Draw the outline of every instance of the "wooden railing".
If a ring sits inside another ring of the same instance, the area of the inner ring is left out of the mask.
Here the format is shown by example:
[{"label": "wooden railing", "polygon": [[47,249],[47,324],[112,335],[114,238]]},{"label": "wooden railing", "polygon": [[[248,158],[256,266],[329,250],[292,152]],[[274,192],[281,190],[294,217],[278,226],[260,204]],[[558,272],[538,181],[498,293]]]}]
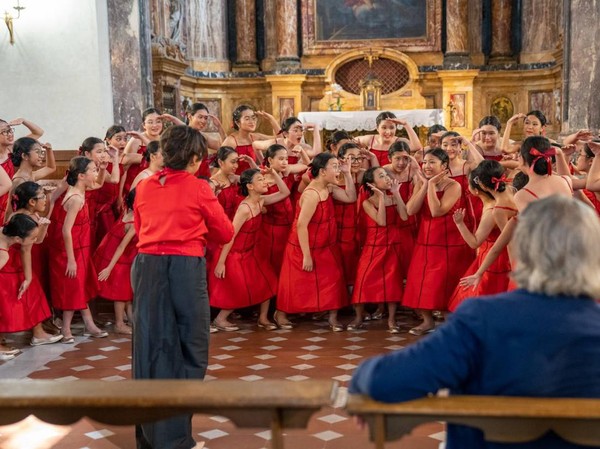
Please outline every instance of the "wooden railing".
[{"label": "wooden railing", "polygon": [[249,383],[244,381],[227,380],[208,382],[185,380],[129,380],[114,382],[84,380],[72,382],[0,380],[0,425],[12,424],[32,415],[46,422],[61,425],[72,424],[84,417],[109,425],[130,425],[156,421],[183,414],[201,413],[228,417],[237,427],[259,427],[270,428],[272,433],[271,448],[283,449],[283,428],[306,428],[310,417],[324,406],[331,405],[337,393],[337,383],[332,381],[307,380],[302,382],[280,381],[265,381]]},{"label": "wooden railing", "polygon": [[582,445],[600,446],[600,400],[592,399],[505,397],[493,396],[466,396],[430,397],[412,401],[388,404],[374,401],[366,397],[358,395],[350,395],[346,407],[348,414],[361,416],[368,423],[371,439],[377,449],[383,449],[386,441],[398,439],[423,423],[438,421],[475,427],[483,431],[486,440],[501,443],[521,443],[538,439],[551,430],[566,441]]}]

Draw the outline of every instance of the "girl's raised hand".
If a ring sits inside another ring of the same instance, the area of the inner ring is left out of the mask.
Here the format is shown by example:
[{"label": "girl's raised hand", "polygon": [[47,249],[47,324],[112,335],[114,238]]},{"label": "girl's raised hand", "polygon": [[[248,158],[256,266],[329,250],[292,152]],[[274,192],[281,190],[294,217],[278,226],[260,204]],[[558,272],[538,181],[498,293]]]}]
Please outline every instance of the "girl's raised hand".
[{"label": "girl's raised hand", "polygon": [[513,123],[520,119],[525,119],[526,117],[527,116],[523,113],[518,113],[514,115],[507,121],[507,125],[509,123]]},{"label": "girl's raised hand", "polygon": [[340,170],[341,172],[345,174],[350,174],[350,165],[346,162],[341,162],[340,160],[340,166],[339,164]]},{"label": "girl's raised hand", "polygon": [[471,141],[475,142],[480,140],[480,138],[481,128],[476,128],[478,129],[473,130]]},{"label": "girl's raised hand", "polygon": [[456,224],[460,224],[464,223],[465,210],[464,208],[460,208],[455,211],[453,215],[453,220],[455,223]]},{"label": "girl's raised hand", "polygon": [[444,170],[430,178],[430,183],[436,186],[446,178],[448,174],[448,170]]},{"label": "girl's raised hand", "polygon": [[390,190],[393,195],[399,195],[401,183],[396,179],[392,179],[392,184]]},{"label": "girl's raised hand", "polygon": [[379,199],[384,197],[384,193],[373,184],[369,183],[366,184],[371,188],[371,190],[375,196]]},{"label": "girl's raised hand", "polygon": [[591,151],[597,156],[600,154],[600,142],[590,140],[590,141],[587,142],[587,144]]}]

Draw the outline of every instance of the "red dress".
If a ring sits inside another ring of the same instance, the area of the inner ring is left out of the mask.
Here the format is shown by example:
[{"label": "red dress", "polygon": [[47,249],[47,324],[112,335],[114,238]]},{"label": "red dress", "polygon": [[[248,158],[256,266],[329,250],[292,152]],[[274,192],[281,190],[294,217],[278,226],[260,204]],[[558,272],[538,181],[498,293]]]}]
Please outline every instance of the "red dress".
[{"label": "red dress", "polygon": [[[345,279],[348,285],[353,285],[357,270],[357,266],[360,255],[360,250],[358,241],[357,228],[358,219],[357,216],[357,202],[346,203],[333,199],[337,226],[337,239],[341,253]],[[356,188],[357,192],[359,188],[357,184]]]},{"label": "red dress", "polygon": [[[420,222],[419,231],[408,274],[403,302],[404,306],[417,309],[436,310],[447,310],[448,302],[459,280],[474,259],[474,252],[465,242],[453,221],[453,213],[456,209],[464,207],[462,198],[444,215],[440,217],[432,217],[426,196],[420,211]],[[440,191],[436,195],[441,198],[444,192]]]},{"label": "red dress", "polygon": [[[92,239],[92,246],[95,248],[109,231],[115,223],[121,212],[117,204],[119,192],[119,183],[112,183],[104,182],[101,188],[96,190],[86,192],[86,200],[90,214],[90,217],[93,221],[95,230],[93,230]],[[112,172],[113,166],[110,162],[107,167],[107,177]],[[92,202],[88,201],[88,194],[92,194],[94,210],[92,208]],[[123,168],[119,165],[120,175],[123,176]]]},{"label": "red dress", "polygon": [[[133,297],[133,293],[131,285],[131,266],[137,254],[137,236],[134,236],[127,246],[115,265],[109,277],[104,281],[98,281],[98,296],[109,300],[118,301],[132,301]],[[108,234],[104,237],[94,255],[94,263],[96,271],[99,272],[108,266],[117,248],[126,234],[126,224],[133,226],[133,222],[125,223],[121,218],[113,225]]]},{"label": "red dress", "polygon": [[390,163],[388,154],[388,150],[382,150],[373,148],[373,146],[376,136],[373,136],[371,140],[370,145],[369,151],[373,153],[376,156],[380,166],[382,167]]},{"label": "red dress", "polygon": [[462,175],[450,176],[450,177],[461,185],[461,191],[463,206],[465,209],[465,214],[464,221],[468,229],[473,232],[475,231],[481,218],[483,210],[483,204],[480,199],[470,193],[468,176],[465,170],[466,162],[464,162],[462,168]]},{"label": "red dress", "polygon": [[0,332],[7,333],[18,332],[31,329],[36,325],[51,316],[47,300],[39,281],[33,276],[31,284],[20,299],[17,298],[19,288],[24,279],[23,268],[20,255],[20,245],[14,245],[9,248],[9,260],[0,271]]},{"label": "red dress", "polygon": [[[127,169],[125,173],[125,178],[123,190],[123,197],[126,198],[131,188],[133,182],[139,173],[148,168],[149,164],[144,157],[147,149],[146,145],[141,145],[138,149],[137,154],[142,155],[142,161],[138,164],[131,164]],[[124,171],[122,164],[120,168],[122,175]]]},{"label": "red dress", "polygon": [[[348,304],[348,300],[340,252],[337,243],[337,228],[332,198],[330,194],[326,199],[321,199],[308,226],[308,236],[311,255],[313,262],[313,270],[309,272],[303,270],[303,256],[298,239],[297,222],[301,209],[297,208],[295,218],[285,251],[280,277],[277,298],[277,308],[283,312],[294,313],[316,312],[340,309]],[[305,192],[309,190],[317,191],[312,188],[306,188]]]},{"label": "red dress", "polygon": [[[272,267],[277,274],[280,272],[285,248],[293,221],[294,217],[294,212],[291,200],[289,196],[283,200],[273,204],[266,206],[266,212],[263,216],[262,225],[259,234],[259,246],[265,255],[265,259],[269,261]],[[289,189],[294,181],[293,174],[283,178]],[[270,186],[267,194],[275,193],[279,191],[278,186],[275,184]]]},{"label": "red dress", "polygon": [[75,278],[66,277],[67,261],[67,255],[62,234],[62,230],[66,215],[64,205],[71,197],[64,201],[58,202],[54,209],[52,226],[49,230],[50,262],[50,281],[52,305],[57,309],[66,310],[81,310],[87,308],[87,303],[97,295],[97,274],[92,262],[91,251],[91,236],[89,214],[86,203],[78,212],[71,231],[74,253],[77,264],[77,272]]},{"label": "red dress", "polygon": [[366,239],[360,256],[352,298],[352,304],[363,303],[399,302],[402,300],[404,275],[401,261],[407,256],[403,250],[400,228],[402,221],[397,211],[396,204],[386,206],[386,226],[379,226],[364,210],[360,211],[366,223]]},{"label": "red dress", "polygon": [[[239,156],[244,155],[249,155],[252,159],[256,161],[256,157],[254,149],[252,143],[245,145],[239,145],[236,139],[232,136],[236,144],[235,150]],[[235,173],[236,175],[240,175],[243,171],[249,169],[250,165],[244,161],[238,161],[238,168]]]},{"label": "red dress", "polygon": [[[268,262],[256,242],[261,225],[262,218],[260,214],[251,218],[244,223],[236,236],[233,244],[225,262],[225,279],[219,279],[214,274],[214,269],[219,259],[222,247],[210,258],[208,278],[210,305],[217,308],[229,310],[251,306],[261,303],[275,296],[277,291],[277,276]],[[249,207],[246,203],[241,203],[240,207]]]},{"label": "red dress", "polygon": [[238,206],[242,199],[243,199],[239,192],[239,185],[232,183],[227,187],[221,190],[218,195],[217,198],[219,202],[223,208],[228,218],[232,221]]},{"label": "red dress", "polygon": [[[15,168],[12,162],[11,153],[7,153],[7,160],[0,164],[5,171],[12,180],[15,172]],[[3,220],[5,215],[8,204],[8,199],[9,193],[0,196],[0,219]]]},{"label": "red dress", "polygon": [[584,188],[583,192],[593,205],[598,215],[600,215],[600,201],[597,196],[595,192],[592,192]]},{"label": "red dress", "polygon": [[[403,256],[400,260],[400,263],[402,271],[402,279],[407,279],[408,271],[414,250],[415,243],[418,230],[417,221],[417,217],[413,215],[408,217],[408,220],[404,221],[400,220],[398,225],[399,227],[400,238],[399,239],[402,246],[402,252]],[[405,204],[406,204],[412,195],[412,182],[402,182],[400,186],[399,192]]]}]

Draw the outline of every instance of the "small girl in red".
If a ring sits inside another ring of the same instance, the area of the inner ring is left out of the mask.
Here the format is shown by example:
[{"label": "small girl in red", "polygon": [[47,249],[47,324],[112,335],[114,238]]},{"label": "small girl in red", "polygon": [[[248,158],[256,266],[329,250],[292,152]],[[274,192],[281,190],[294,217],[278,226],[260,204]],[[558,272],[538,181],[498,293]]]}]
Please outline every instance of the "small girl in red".
[{"label": "small girl in red", "polygon": [[[55,205],[54,221],[50,238],[50,278],[52,303],[55,308],[63,310],[63,343],[75,343],[70,327],[74,312],[80,309],[85,325],[84,335],[99,338],[109,335],[97,327],[87,303],[97,295],[97,275],[91,259],[91,238],[89,212],[85,200],[86,189],[93,188],[98,169],[91,159],[84,157],[76,157],[71,160],[66,180],[69,187],[61,202]],[[59,199],[54,196],[53,201]]]},{"label": "small girl in red", "polygon": [[370,193],[370,197],[362,203],[362,209],[360,213],[364,215],[366,226],[366,237],[359,261],[351,302],[355,305],[356,319],[348,325],[347,330],[355,330],[362,327],[362,323],[365,303],[387,303],[389,312],[388,329],[390,333],[400,333],[395,321],[396,306],[401,302],[403,294],[403,277],[401,260],[408,255],[403,254],[400,229],[401,223],[408,219],[406,206],[399,192],[400,184],[395,180],[391,179],[384,168],[378,167],[372,167],[365,172],[362,183],[362,188]]},{"label": "small girl in red", "polygon": [[228,321],[228,317],[235,309],[260,304],[260,312],[258,326],[267,330],[274,330],[278,327],[268,320],[269,299],[277,293],[277,276],[257,243],[257,239],[261,224],[263,207],[285,200],[289,196],[290,192],[286,185],[276,172],[269,168],[264,171],[274,177],[279,192],[268,194],[268,186],[264,176],[257,168],[244,171],[240,178],[240,190],[245,199],[239,204],[233,220],[234,236],[232,240],[221,248],[211,259],[212,268],[209,272],[209,296],[211,306],[222,309],[212,323],[217,329],[227,331],[239,330],[238,326]]},{"label": "small girl in red", "polygon": [[135,189],[139,182],[151,176],[161,170],[164,166],[164,161],[162,152],[158,141],[153,141],[148,144],[147,149],[144,155],[144,159],[147,165],[147,167],[136,176],[131,185],[131,190]]},{"label": "small girl in red", "polygon": [[99,287],[98,296],[109,300],[114,301],[115,319],[115,332],[120,334],[131,335],[132,331],[131,327],[125,323],[125,312],[131,324],[133,318],[132,307],[133,292],[131,285],[131,267],[137,253],[137,238],[133,224],[133,205],[135,197],[135,189],[131,189],[126,199],[127,210],[121,219],[116,222],[100,244],[94,255],[94,264],[98,274]]}]

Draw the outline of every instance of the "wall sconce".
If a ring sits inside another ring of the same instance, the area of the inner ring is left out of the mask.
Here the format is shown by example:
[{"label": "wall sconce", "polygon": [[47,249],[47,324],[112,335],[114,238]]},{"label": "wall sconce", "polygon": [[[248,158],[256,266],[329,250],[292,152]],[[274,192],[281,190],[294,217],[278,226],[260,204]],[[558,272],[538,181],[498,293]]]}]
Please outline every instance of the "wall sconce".
[{"label": "wall sconce", "polygon": [[17,5],[12,8],[18,12],[15,18],[10,12],[5,10],[4,15],[4,20],[9,32],[10,44],[14,46],[14,32],[13,21],[19,19],[21,11],[26,8],[21,6],[20,5],[20,0],[16,0]]}]

